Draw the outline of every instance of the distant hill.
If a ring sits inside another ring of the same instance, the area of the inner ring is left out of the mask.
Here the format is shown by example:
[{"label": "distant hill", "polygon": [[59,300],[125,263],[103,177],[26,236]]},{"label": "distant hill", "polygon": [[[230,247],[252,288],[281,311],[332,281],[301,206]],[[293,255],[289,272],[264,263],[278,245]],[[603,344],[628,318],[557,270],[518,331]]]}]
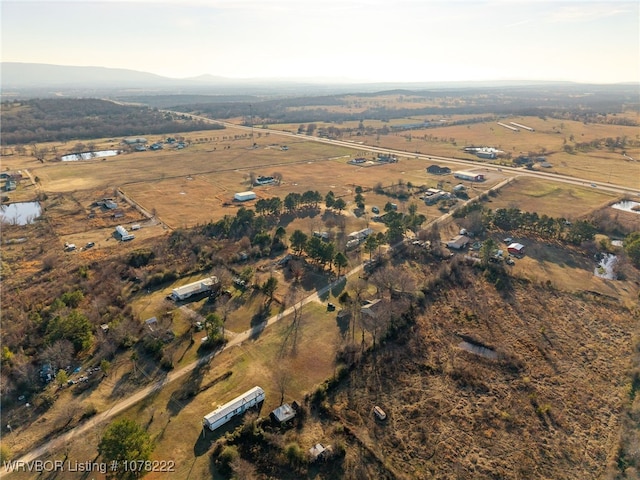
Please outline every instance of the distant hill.
[{"label": "distant hill", "polygon": [[83,87],[106,88],[168,86],[177,81],[176,80],[149,73],[125,69],[88,66],[67,66],[44,64],[8,62],[2,62],[2,89],[58,87]]}]

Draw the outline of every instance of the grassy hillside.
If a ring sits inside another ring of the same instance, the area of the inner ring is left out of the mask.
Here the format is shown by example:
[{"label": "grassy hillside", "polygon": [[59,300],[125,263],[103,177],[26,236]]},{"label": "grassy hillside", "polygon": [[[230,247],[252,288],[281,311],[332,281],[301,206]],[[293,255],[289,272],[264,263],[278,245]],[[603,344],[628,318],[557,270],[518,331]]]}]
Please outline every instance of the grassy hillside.
[{"label": "grassy hillside", "polygon": [[[224,452],[237,447],[241,458],[252,463],[256,478],[393,478],[404,479],[427,478],[633,478],[640,461],[637,451],[639,402],[636,397],[638,386],[638,314],[601,297],[573,294],[515,279],[510,289],[500,292],[480,273],[455,263],[434,275],[424,271],[427,284],[436,285],[420,305],[390,322],[398,329],[380,347],[357,356],[350,369],[340,371],[309,397],[308,416],[296,429],[280,434],[250,418],[235,436],[221,441],[213,456],[224,467]],[[285,456],[296,444],[304,452],[317,441],[334,446],[334,458],[325,463],[310,463]],[[371,411],[376,404],[384,409],[388,419],[379,422]],[[356,334],[356,351],[361,348]],[[242,462],[235,462],[238,473]]]}]

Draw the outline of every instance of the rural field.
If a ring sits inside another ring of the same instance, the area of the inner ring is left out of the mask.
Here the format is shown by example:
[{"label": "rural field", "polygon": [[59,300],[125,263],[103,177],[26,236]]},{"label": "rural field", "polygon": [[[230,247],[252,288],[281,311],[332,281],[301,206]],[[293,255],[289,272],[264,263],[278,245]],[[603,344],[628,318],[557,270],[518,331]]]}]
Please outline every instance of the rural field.
[{"label": "rural field", "polygon": [[[23,172],[19,188],[7,194],[11,202],[39,200],[43,218],[29,225],[2,225],[3,322],[11,322],[2,362],[18,377],[39,380],[35,367],[46,360],[39,352],[57,340],[54,324],[81,309],[88,319],[93,345],[78,351],[74,381],[91,368],[94,376],[76,383],[52,381],[41,393],[32,393],[33,410],[12,398],[5,418],[14,425],[1,444],[18,456],[78,426],[87,430],[45,453],[44,459],[98,459],[97,447],[108,423],[99,418],[146,387],[148,394],[109,420],[129,418],[144,426],[154,443],[152,458],[176,462],[173,475],[151,473],[144,478],[226,478],[250,462],[248,478],[395,478],[604,478],[624,465],[635,477],[640,459],[629,443],[638,439],[638,271],[612,242],[640,229],[638,213],[613,211],[609,205],[626,197],[623,190],[640,188],[640,151],[637,128],[534,116],[428,115],[439,127],[374,133],[376,129],[420,122],[428,118],[409,115],[395,119],[316,124],[362,131],[346,136],[352,147],[243,127],[183,133],[185,148],[122,153],[105,159],[63,162],[14,153],[3,158],[3,169]],[[441,246],[478,220],[450,215],[468,200],[489,209],[516,209],[565,220],[567,227],[582,221],[598,225],[598,237],[576,244],[523,229],[478,231],[473,242],[492,240],[503,251],[512,240],[527,247],[512,265],[483,263],[479,253],[447,251]],[[331,192],[346,204],[339,210],[323,205],[275,215],[262,214],[255,230],[233,224],[242,208],[254,209],[259,201],[308,191]],[[418,229],[405,228],[403,240],[346,250],[347,233],[368,228],[382,240],[390,228],[371,211],[393,203],[402,219],[423,215]],[[257,384],[267,392],[262,408],[213,432],[203,430],[202,416]],[[461,150],[470,145],[493,146],[512,156],[542,154],[553,167],[533,169],[579,178],[572,184],[531,176],[526,169],[506,168],[506,158],[483,162]],[[342,269],[295,250],[290,236],[298,229],[310,238],[323,231],[346,257]],[[455,97],[432,102],[391,95],[369,100],[355,96],[337,112],[354,113],[374,107],[401,108],[454,105]],[[220,293],[176,303],[167,298],[174,288],[214,275],[220,279]],[[298,402],[303,410],[290,428],[270,425],[269,413],[283,402]],[[220,316],[228,348],[208,349],[204,339],[211,331],[195,328],[213,317]],[[485,182],[460,181],[451,175],[429,175],[425,168],[434,165],[484,174]],[[464,194],[429,206],[420,198],[427,187],[451,191],[462,184]],[[617,279],[599,277],[596,256],[604,252],[618,255]],[[333,445],[337,456],[325,463],[312,463],[305,452],[318,443]],[[612,137],[636,141],[627,149],[575,145]],[[406,151],[395,164],[376,162],[379,151],[367,147]],[[365,300],[382,300],[382,313],[368,320],[361,313]],[[130,229],[136,238],[122,243],[113,233],[118,224]],[[119,138],[93,139],[96,148],[118,148]],[[262,175],[280,178],[273,185],[251,186],[252,178]],[[509,120],[534,128],[514,132],[496,124]],[[255,191],[256,200],[233,202],[234,192]],[[300,124],[268,124],[269,128],[297,132]],[[60,141],[45,146],[60,153],[72,147]],[[371,411],[378,404],[388,417],[378,422]],[[101,206],[107,198],[117,202],[117,210]],[[302,452],[302,460],[293,459],[294,445]],[[357,166],[347,163],[358,156],[366,160]],[[162,142],[161,135],[148,135],[150,142]],[[10,478],[35,478],[25,471]],[[275,288],[270,293],[265,286],[275,278]],[[455,163],[454,159],[474,160],[473,164]],[[237,462],[225,465],[225,455]]]}]

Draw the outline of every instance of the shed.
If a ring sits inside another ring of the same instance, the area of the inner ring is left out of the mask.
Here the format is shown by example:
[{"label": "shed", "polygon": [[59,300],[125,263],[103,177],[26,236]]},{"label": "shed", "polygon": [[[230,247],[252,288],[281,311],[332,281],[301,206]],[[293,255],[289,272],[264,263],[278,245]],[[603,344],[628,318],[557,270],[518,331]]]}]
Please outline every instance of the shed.
[{"label": "shed", "polygon": [[252,191],[246,191],[244,192],[239,192],[234,194],[234,200],[237,201],[241,202],[256,199],[256,194]]},{"label": "shed", "polygon": [[295,417],[296,412],[290,404],[285,403],[271,412],[272,416],[274,417],[277,422],[282,423],[287,421]]},{"label": "shed", "polygon": [[312,461],[320,459],[324,459],[331,454],[332,450],[331,445],[325,446],[319,443],[309,449],[309,453]]},{"label": "shed", "polygon": [[157,328],[158,324],[157,318],[155,316],[145,320],[145,323],[149,329],[149,330],[153,332]]}]

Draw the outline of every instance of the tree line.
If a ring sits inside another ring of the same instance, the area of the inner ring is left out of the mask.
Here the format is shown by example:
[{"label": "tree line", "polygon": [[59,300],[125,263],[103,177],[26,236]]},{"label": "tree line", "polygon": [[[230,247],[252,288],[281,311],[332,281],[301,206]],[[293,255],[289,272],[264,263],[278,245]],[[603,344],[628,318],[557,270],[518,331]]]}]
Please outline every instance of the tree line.
[{"label": "tree line", "polygon": [[2,103],[2,145],[30,144],[35,142],[66,141],[78,139],[91,139],[107,137],[119,137],[146,134],[162,134],[201,130],[223,129],[223,126],[193,119],[189,114],[176,115],[143,106],[120,105],[113,102],[96,99],[34,99],[23,101],[6,101]]}]

